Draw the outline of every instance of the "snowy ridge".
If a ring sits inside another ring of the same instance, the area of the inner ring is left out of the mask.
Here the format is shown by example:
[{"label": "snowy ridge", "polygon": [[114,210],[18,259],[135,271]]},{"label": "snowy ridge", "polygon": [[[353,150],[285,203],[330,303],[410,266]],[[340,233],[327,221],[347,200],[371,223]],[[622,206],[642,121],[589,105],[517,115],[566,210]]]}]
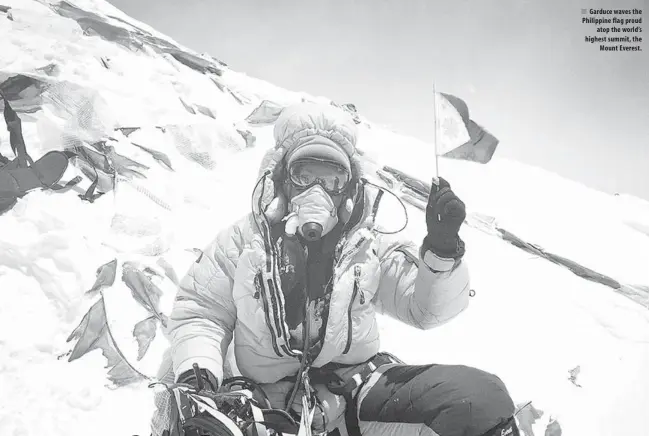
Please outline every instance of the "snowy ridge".
[{"label": "snowy ridge", "polygon": [[[163,292],[159,309],[167,314],[176,289],[172,275],[182,276],[198,252],[222,228],[248,211],[261,156],[272,144],[272,126],[251,126],[243,120],[265,99],[284,105],[304,99],[329,102],[326,98],[286,90],[234,71],[210,57],[199,55],[101,1],[81,0],[69,4],[97,15],[116,27],[141,29],[214,67],[213,71],[191,66],[154,45],[128,46],[84,30],[81,23],[57,13],[58,2],[5,0],[0,4],[12,8],[0,14],[0,82],[20,74],[26,77],[10,99],[21,117],[28,150],[35,160],[47,151],[76,145],[103,156],[109,155],[118,180],[100,174],[102,196],[90,204],[77,197],[92,183],[83,161],[76,162],[66,177],[84,176],[79,192],[31,192],[0,218],[0,387],[0,435],[147,435],[153,395],[144,383],[107,389],[106,360],[97,350],[69,363],[66,356],[73,344],[65,341],[97,298],[95,293],[85,294],[95,284],[99,267],[117,258],[116,281],[104,289],[108,321],[122,352],[139,371],[153,377],[167,340],[159,333],[141,361],[132,331],[148,315],[121,278],[125,261],[151,271],[150,280]],[[637,229],[649,229],[649,203],[627,196],[608,196],[542,170],[498,158],[484,166],[442,159],[439,167],[475,216],[482,216],[482,228],[463,226],[475,295],[468,310],[451,323],[429,332],[416,331],[384,317],[380,320],[383,347],[411,363],[462,363],[495,372],[506,382],[518,403],[532,402],[547,413],[531,427],[540,436],[551,414],[559,418],[565,435],[647,435],[649,424],[644,417],[649,404],[649,311],[607,287],[581,279],[565,269],[517,249],[486,231],[495,223],[529,241],[627,284],[649,286],[649,237]],[[428,181],[434,174],[433,149],[421,141],[396,134],[362,120],[360,146],[366,155]],[[417,208],[409,208],[409,234],[418,239],[424,235],[424,216]],[[12,158],[7,131],[0,128],[0,153]],[[570,371],[580,368],[572,383]]]}]

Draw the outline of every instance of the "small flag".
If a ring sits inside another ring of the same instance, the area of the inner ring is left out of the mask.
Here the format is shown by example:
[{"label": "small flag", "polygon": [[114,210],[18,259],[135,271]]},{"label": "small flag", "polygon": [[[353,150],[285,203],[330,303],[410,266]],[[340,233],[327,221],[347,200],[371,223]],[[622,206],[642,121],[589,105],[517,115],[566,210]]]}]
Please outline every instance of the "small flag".
[{"label": "small flag", "polygon": [[471,138],[466,125],[461,115],[452,103],[448,100],[444,94],[435,91],[434,95],[435,105],[436,151],[436,155],[441,156],[470,141]]},{"label": "small flag", "polygon": [[470,139],[465,143],[453,148],[446,152],[439,152],[438,155],[442,155],[447,158],[463,160],[484,164],[488,163],[493,156],[499,144],[499,140],[482,126],[478,124],[470,118],[468,106],[465,101],[458,97],[450,94],[440,93],[446,102],[450,103],[460,116]]}]

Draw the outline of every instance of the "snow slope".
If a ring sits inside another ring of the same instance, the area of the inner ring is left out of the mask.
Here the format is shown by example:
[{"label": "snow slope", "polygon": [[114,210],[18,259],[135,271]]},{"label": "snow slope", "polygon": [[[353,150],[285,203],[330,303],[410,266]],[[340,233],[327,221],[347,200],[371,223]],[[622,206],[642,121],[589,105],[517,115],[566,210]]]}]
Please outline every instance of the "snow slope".
[{"label": "snow slope", "polygon": [[[15,106],[38,104],[42,110],[21,114],[26,142],[33,158],[76,141],[106,141],[120,154],[146,166],[145,178],[120,177],[116,188],[92,203],[82,201],[74,190],[66,193],[32,192],[0,218],[0,293],[0,432],[3,436],[42,435],[147,435],[153,395],[146,382],[115,389],[107,386],[105,359],[98,350],[70,363],[64,355],[72,347],[65,340],[97,297],[85,294],[95,282],[97,267],[113,260],[137,262],[160,273],[153,280],[164,291],[162,309],[169,310],[175,287],[159,265],[162,258],[181,276],[196,255],[191,249],[203,247],[219,229],[248,211],[261,155],[272,143],[272,127],[248,126],[244,119],[265,98],[284,104],[303,100],[329,100],[287,90],[231,70],[210,58],[185,51],[213,66],[213,71],[200,71],[145,42],[131,45],[110,41],[86,27],[87,21],[63,17],[46,1],[1,0],[10,10],[0,13],[0,81],[20,73],[53,85],[39,97],[28,87]],[[565,435],[649,435],[649,311],[609,288],[583,280],[563,268],[532,256],[477,228],[463,226],[475,295],[469,308],[453,322],[429,332],[419,332],[382,317],[383,347],[412,363],[435,362],[473,365],[501,375],[518,402],[532,401],[547,414],[533,427],[540,436],[550,414],[559,418]],[[442,160],[440,170],[473,211],[495,218],[502,228],[627,284],[649,285],[649,236],[640,230],[649,228],[649,203],[626,196],[608,196],[539,169],[496,158],[486,166]],[[105,292],[107,316],[115,337],[126,357],[142,372],[153,377],[166,343],[159,334],[145,357],[136,361],[137,347],[130,330],[147,315],[119,279]],[[362,125],[361,148],[371,156],[426,180],[435,174],[431,146],[368,123]],[[78,0],[73,5],[104,18],[115,29],[144,34],[178,45],[100,0]],[[415,239],[423,236],[424,216],[412,207],[408,231]],[[172,163],[173,171],[133,143],[164,153]],[[11,157],[6,130],[0,129],[0,152]],[[257,139],[252,147],[238,131],[250,131]],[[581,368],[574,384],[569,381],[569,370]],[[127,136],[119,127],[140,127]]]}]

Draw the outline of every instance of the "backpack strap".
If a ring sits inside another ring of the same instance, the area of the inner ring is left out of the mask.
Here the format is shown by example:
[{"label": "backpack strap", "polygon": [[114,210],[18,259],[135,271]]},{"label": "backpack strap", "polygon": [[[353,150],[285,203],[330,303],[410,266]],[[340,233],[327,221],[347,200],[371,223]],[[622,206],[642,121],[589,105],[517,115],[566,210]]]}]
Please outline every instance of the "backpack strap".
[{"label": "backpack strap", "polygon": [[346,400],[345,419],[347,430],[349,436],[361,436],[360,428],[358,418],[358,394],[363,386],[377,369],[384,365],[394,363],[404,363],[389,353],[379,353],[365,363],[358,366],[350,378],[345,383],[342,379],[332,381],[327,384],[327,388],[335,395],[340,395]]},{"label": "backpack strap", "polygon": [[[17,161],[19,167],[24,167],[24,163],[28,163],[30,168],[34,173],[40,183],[42,188],[57,191],[65,190],[79,183],[83,179],[78,176],[69,181],[65,185],[61,185],[56,182],[50,185],[45,183],[43,175],[34,164],[33,160],[26,150],[26,146],[22,132],[22,124],[20,118],[4,95],[0,93],[0,97],[4,100],[4,116],[6,125],[10,135],[10,145],[17,157]],[[66,152],[62,153],[69,159],[74,156],[74,153]],[[7,159],[3,157],[0,161],[3,165],[8,163]]]}]

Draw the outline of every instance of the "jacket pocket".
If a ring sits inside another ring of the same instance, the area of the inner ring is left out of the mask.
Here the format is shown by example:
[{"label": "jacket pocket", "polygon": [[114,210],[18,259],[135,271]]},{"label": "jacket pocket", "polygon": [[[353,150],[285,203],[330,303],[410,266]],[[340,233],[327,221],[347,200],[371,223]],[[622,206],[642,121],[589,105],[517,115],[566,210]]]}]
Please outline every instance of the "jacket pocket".
[{"label": "jacket pocket", "polygon": [[342,354],[347,354],[351,347],[353,332],[352,320],[352,316],[353,306],[357,296],[360,291],[363,301],[364,297],[360,288],[361,265],[355,265],[354,270],[354,279],[353,292],[348,306],[347,315],[348,329],[346,346]]}]

